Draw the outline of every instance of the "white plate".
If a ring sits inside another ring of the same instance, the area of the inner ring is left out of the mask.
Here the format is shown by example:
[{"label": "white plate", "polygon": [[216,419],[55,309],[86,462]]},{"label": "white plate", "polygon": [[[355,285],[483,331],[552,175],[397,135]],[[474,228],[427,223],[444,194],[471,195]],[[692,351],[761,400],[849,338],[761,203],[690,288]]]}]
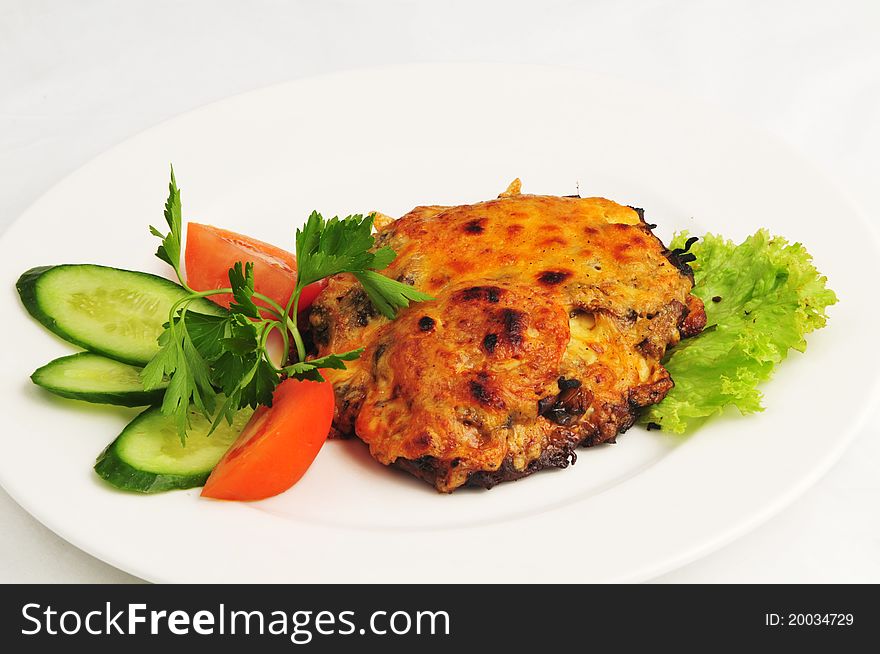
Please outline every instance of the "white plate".
[{"label": "white plate", "polygon": [[[801,493],[829,467],[862,422],[874,400],[879,357],[873,333],[880,320],[875,294],[879,271],[876,239],[851,205],[824,178],[777,142],[722,113],[664,93],[570,70],[533,67],[441,65],[361,71],[297,81],[234,97],[171,120],[110,150],[57,185],[18,220],[2,237],[3,374],[0,401],[5,426],[0,435],[0,480],[9,493],[43,523],[80,548],[137,576],[156,581],[415,582],[609,581],[646,579],[704,554],[761,522]],[[252,505],[201,501],[196,490],[143,497],[112,491],[92,474],[93,459],[135,412],[52,399],[31,385],[27,377],[37,366],[74,349],[48,334],[22,311],[12,286],[19,273],[35,265],[84,261],[165,273],[146,225],[161,224],[169,161],[173,161],[183,193],[184,218],[200,219],[292,248],[294,227],[315,207],[330,215],[376,210],[398,216],[416,204],[472,202],[493,197],[518,175],[530,193],[601,195],[645,209],[664,237],[679,228],[716,231],[738,240],[760,227],[805,243],[841,298],[828,328],[810,336],[807,356],[793,354],[766,388],[766,413],[746,418],[726,415],[687,440],[634,428],[616,444],[582,451],[574,468],[541,474],[491,490],[440,496],[423,483],[374,463],[359,442],[330,442],[302,481],[282,496]]]}]

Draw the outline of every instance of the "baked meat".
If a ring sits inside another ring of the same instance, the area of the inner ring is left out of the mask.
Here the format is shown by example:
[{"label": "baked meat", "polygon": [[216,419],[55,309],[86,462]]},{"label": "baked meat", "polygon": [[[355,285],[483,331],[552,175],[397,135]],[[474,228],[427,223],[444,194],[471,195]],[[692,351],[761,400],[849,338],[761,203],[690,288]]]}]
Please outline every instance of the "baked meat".
[{"label": "baked meat", "polygon": [[422,206],[378,229],[376,247],[391,246],[399,255],[384,273],[431,295],[437,300],[410,305],[392,322],[377,314],[360,285],[348,273],[332,278],[311,309],[310,330],[318,355],[365,347],[365,353],[344,371],[330,371],[338,399],[333,428],[337,436],[356,436],[368,444],[373,457],[383,464],[400,466],[447,493],[465,485],[486,487],[525,476],[545,467],[565,467],[576,460],[575,448],[611,441],[632,425],[642,407],[661,401],[674,383],[660,362],[668,346],[703,329],[706,319],[701,301],[690,293],[694,281],[689,267],[653,234],[641,211],[601,198],[557,197],[520,194],[518,180],[496,200],[461,206]]}]

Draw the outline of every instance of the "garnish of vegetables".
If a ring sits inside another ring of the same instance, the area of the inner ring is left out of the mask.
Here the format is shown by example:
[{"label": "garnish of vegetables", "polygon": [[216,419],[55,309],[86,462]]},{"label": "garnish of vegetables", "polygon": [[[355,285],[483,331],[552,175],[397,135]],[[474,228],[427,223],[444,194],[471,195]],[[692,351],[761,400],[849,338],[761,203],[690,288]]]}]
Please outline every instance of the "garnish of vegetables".
[{"label": "garnish of vegetables", "polygon": [[[323,381],[320,369],[345,369],[345,362],[358,359],[364,348],[307,360],[303,339],[296,322],[300,296],[305,286],[340,273],[352,273],[360,283],[379,313],[390,319],[411,302],[434,299],[412,287],[379,274],[395,259],[396,253],[388,246],[373,251],[372,216],[354,215],[326,220],[318,212],[312,212],[303,228],[296,231],[297,280],[294,292],[285,308],[265,295],[255,292],[253,263],[237,262],[229,271],[229,287],[199,292],[189,287],[181,272],[182,214],[180,194],[172,168],[164,216],[170,231],[166,234],[151,226],[151,233],[162,240],[155,255],[173,267],[180,284],[190,293],[173,305],[164,331],[159,338],[160,350],[142,371],[142,382],[148,391],[169,381],[161,409],[165,415],[174,416],[181,442],[185,441],[190,405],[212,422],[215,429],[224,418],[229,422],[242,407],[271,406],[274,389],[286,378]],[[195,299],[230,293],[234,298],[227,315],[211,316],[189,311],[189,306]],[[267,340],[274,330],[282,336],[285,353],[295,349],[297,360],[284,362],[280,368],[274,364],[267,349]]]}]

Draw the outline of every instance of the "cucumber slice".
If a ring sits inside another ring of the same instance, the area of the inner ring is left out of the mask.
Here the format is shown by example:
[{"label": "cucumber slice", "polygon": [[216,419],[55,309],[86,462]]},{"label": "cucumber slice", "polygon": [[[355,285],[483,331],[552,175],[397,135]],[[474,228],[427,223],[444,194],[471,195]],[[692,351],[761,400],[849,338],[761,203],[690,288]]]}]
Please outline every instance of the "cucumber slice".
[{"label": "cucumber slice", "polygon": [[246,424],[253,412],[250,408],[239,410],[231,425],[224,421],[209,437],[210,422],[199,414],[190,412],[191,426],[188,431],[185,447],[181,444],[173,417],[162,415],[158,407],[148,409],[135,418],[96,460],[95,470],[100,477],[119,489],[144,493],[149,493],[203,486],[210,473]]},{"label": "cucumber slice", "polygon": [[[30,269],[21,276],[16,285],[23,304],[30,314],[58,336],[85,349],[125,363],[144,366],[159,349],[157,338],[162,332],[172,305],[188,294],[181,286],[156,275],[87,264],[70,264]],[[199,299],[190,304],[190,310],[213,315],[222,315],[222,309],[206,299]]]},{"label": "cucumber slice", "polygon": [[50,392],[62,397],[94,403],[118,405],[130,407],[147,406],[161,402],[167,383],[154,390],[145,391],[140,379],[141,368],[120,362],[95,354],[84,352],[57,359],[36,370],[31,376],[32,381]]}]

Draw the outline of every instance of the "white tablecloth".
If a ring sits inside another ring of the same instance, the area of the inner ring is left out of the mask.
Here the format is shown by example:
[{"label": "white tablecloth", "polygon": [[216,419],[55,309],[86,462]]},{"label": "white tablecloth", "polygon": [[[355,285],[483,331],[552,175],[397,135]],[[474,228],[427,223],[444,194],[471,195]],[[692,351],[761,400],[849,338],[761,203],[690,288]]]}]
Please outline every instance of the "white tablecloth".
[{"label": "white tablecloth", "polygon": [[[6,227],[55,182],[107,148],[160,121],[216,99],[283,80],[343,69],[398,63],[457,61],[523,62],[572,66],[670,88],[724,107],[782,137],[831,176],[870,216],[873,190],[880,177],[880,4],[877,0],[725,2],[647,0],[447,2],[325,0],[321,2],[113,0],[0,0],[0,230]],[[664,582],[880,582],[880,440],[872,424],[824,479],[767,524],[723,549],[659,579]],[[45,529],[0,490],[0,582],[121,582],[135,579],[83,553]]]}]

